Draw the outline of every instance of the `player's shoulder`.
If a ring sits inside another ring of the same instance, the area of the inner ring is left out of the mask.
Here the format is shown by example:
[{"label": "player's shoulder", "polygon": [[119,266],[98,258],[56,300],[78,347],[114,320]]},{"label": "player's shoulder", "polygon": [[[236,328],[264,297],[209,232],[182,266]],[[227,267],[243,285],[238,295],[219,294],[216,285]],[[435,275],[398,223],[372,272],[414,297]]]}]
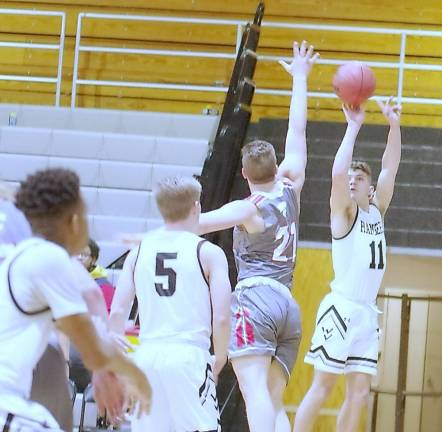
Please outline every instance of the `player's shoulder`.
[{"label": "player's shoulder", "polygon": [[369,204],[370,211],[373,211],[379,218],[383,219],[383,214],[377,203],[373,201],[372,200]]},{"label": "player's shoulder", "polygon": [[254,192],[242,200],[245,204],[243,205],[248,206],[252,205],[256,207],[257,207],[265,201],[267,197],[262,193],[258,191]]},{"label": "player's shoulder", "polygon": [[199,237],[200,241],[199,240],[198,246],[200,253],[201,256],[206,256],[210,258],[219,259],[225,258],[225,254],[222,248],[207,240],[203,238]]},{"label": "player's shoulder", "polygon": [[31,238],[20,243],[15,252],[15,257],[22,256],[19,260],[17,258],[17,265],[21,267],[24,272],[57,272],[61,271],[67,267],[71,270],[72,266],[71,258],[68,253],[64,248],[57,244],[47,240],[34,238]]}]

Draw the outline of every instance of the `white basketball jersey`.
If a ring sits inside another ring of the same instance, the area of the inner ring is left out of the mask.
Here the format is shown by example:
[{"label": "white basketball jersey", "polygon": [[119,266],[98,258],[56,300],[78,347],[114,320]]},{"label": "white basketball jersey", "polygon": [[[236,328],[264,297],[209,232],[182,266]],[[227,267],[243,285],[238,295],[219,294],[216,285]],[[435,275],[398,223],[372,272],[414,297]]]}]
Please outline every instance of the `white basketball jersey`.
[{"label": "white basketball jersey", "polygon": [[374,303],[378,293],[386,267],[386,245],[383,220],[378,208],[371,203],[367,212],[358,207],[354,223],[349,233],[341,238],[332,240],[332,254],[335,279],[330,283],[332,291],[337,292],[349,299],[365,303]]},{"label": "white basketball jersey", "polygon": [[199,250],[205,240],[189,232],[160,229],[148,234],[142,241],[134,268],[134,280],[139,311],[140,323],[140,341],[178,342],[180,341],[193,343],[206,349],[210,349],[210,339],[212,332],[212,311],[209,287],[204,275],[199,256]]},{"label": "white basketball jersey", "polygon": [[87,307],[78,288],[81,282],[67,252],[59,246],[43,239],[34,237],[20,243],[2,264],[0,270],[0,409],[13,409],[4,406],[5,394],[12,394],[27,400],[30,394],[33,369],[45,350],[56,320],[68,316],[87,313]]}]

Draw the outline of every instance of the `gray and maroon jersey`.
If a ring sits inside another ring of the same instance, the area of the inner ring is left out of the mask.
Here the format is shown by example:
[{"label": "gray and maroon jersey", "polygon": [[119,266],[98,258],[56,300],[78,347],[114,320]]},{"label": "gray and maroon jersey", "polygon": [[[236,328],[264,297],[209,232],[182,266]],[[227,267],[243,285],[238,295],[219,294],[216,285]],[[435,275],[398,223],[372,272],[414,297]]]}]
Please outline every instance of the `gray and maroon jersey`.
[{"label": "gray and maroon jersey", "polygon": [[265,229],[262,233],[248,233],[243,226],[235,226],[233,234],[233,248],[238,274],[238,282],[247,278],[260,276],[269,277],[291,289],[296,253],[299,214],[296,193],[293,187],[289,184],[278,181],[277,186],[277,191],[269,193],[263,192],[254,192],[247,199],[257,207],[264,221]]}]

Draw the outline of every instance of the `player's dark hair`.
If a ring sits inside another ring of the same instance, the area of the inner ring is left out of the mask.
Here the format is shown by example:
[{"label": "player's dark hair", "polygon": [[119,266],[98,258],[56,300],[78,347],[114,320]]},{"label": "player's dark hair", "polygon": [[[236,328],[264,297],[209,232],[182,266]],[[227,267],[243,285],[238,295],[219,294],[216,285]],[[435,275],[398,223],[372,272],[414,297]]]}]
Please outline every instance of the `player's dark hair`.
[{"label": "player's dark hair", "polygon": [[21,184],[16,196],[16,205],[25,215],[31,222],[33,219],[50,218],[57,217],[68,209],[77,205],[81,198],[79,178],[76,173],[70,170],[61,168],[53,168],[42,170],[28,176]]},{"label": "player's dark hair", "polygon": [[90,238],[88,244],[89,248],[91,252],[91,258],[97,260],[99,256],[99,253],[100,249],[98,245],[94,240]]}]

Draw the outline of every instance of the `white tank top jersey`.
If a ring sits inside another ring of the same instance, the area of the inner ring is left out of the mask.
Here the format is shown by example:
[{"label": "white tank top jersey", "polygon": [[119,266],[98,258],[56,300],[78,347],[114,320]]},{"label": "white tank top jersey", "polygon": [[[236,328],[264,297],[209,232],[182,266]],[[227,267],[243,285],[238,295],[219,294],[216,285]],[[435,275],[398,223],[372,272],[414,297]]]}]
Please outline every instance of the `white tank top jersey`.
[{"label": "white tank top jersey", "polygon": [[212,312],[209,285],[205,278],[199,256],[201,247],[205,240],[190,232],[159,229],[146,235],[140,245],[134,268],[134,281],[138,305],[140,324],[140,342],[181,342],[192,343],[205,349],[210,349],[212,329]]},{"label": "white tank top jersey", "polygon": [[67,252],[56,244],[34,237],[20,243],[2,264],[0,270],[0,409],[13,409],[2,405],[7,395],[16,396],[21,399],[29,399],[33,369],[46,348],[49,338],[54,327],[54,320],[73,315],[87,313],[87,309],[78,286],[84,283],[79,278]]},{"label": "white tank top jersey", "polygon": [[332,238],[332,255],[335,278],[330,284],[332,291],[337,292],[351,300],[371,304],[375,303],[386,267],[386,245],[382,215],[375,205],[369,204],[369,213],[358,207],[354,223],[349,233],[342,238]]}]

